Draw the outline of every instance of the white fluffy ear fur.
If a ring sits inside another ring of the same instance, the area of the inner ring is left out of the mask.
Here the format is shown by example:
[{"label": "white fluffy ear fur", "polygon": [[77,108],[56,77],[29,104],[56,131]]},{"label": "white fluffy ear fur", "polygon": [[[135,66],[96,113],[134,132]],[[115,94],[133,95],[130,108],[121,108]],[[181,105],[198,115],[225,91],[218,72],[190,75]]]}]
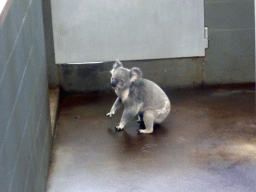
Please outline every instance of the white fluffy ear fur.
[{"label": "white fluffy ear fur", "polygon": [[123,65],[117,58],[115,63],[114,63],[113,68],[110,72],[112,75],[116,69],[120,67],[123,67]]},{"label": "white fluffy ear fur", "polygon": [[142,77],[142,73],[140,69],[136,67],[134,67],[130,70],[130,74],[131,82],[134,82],[138,80]]}]

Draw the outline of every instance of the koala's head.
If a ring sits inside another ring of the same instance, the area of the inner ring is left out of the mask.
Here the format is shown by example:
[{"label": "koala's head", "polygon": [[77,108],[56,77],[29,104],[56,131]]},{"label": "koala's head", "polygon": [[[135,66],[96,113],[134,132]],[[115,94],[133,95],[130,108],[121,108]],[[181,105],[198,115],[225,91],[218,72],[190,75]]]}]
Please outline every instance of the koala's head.
[{"label": "koala's head", "polygon": [[140,69],[135,67],[131,69],[124,68],[122,63],[118,60],[117,59],[113,66],[113,69],[109,72],[112,74],[111,81],[111,85],[113,89],[120,91],[124,90],[130,87],[130,85],[134,82],[138,81],[142,77],[142,73]]}]

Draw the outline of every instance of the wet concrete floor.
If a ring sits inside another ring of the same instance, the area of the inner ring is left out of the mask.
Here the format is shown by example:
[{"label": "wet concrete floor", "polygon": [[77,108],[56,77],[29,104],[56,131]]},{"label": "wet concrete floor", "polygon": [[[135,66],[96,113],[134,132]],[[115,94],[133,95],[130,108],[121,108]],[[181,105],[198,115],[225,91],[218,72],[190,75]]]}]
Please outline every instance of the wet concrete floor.
[{"label": "wet concrete floor", "polygon": [[153,134],[138,134],[136,130],[143,125],[137,124],[135,119],[126,126],[124,131],[117,132],[113,129],[119,122],[122,113],[122,109],[110,120],[105,115],[109,111],[116,98],[113,92],[102,94],[97,93],[80,95],[69,95],[64,98],[60,108],[60,112],[57,122],[57,129],[53,152],[52,161],[47,187],[48,192],[150,192],[166,191],[181,192],[256,192],[256,131],[255,108],[255,93],[253,88],[245,89],[221,89],[166,91],[172,103],[172,110],[167,120],[160,125],[156,126]]}]

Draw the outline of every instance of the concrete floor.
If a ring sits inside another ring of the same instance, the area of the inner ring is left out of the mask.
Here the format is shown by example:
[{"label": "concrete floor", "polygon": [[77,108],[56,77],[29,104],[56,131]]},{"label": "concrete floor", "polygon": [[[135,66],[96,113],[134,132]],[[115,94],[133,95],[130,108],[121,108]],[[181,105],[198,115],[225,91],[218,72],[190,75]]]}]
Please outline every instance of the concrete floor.
[{"label": "concrete floor", "polygon": [[256,192],[256,131],[255,108],[255,96],[253,88],[245,89],[219,89],[166,91],[172,103],[172,110],[167,120],[160,125],[156,126],[153,134],[138,134],[136,130],[142,125],[137,124],[135,119],[126,126],[124,131],[117,132],[113,129],[119,122],[122,110],[110,120],[105,115],[110,109],[115,99],[114,93],[79,95],[69,95],[65,97],[60,107],[60,112],[57,122],[57,129],[53,152],[52,162],[47,186],[48,192],[152,192],[164,191],[179,192]]},{"label": "concrete floor", "polygon": [[57,119],[58,109],[59,101],[60,87],[58,86],[54,87],[50,87],[48,90],[49,101],[50,109],[51,125],[51,131],[52,135],[54,135],[54,131]]}]

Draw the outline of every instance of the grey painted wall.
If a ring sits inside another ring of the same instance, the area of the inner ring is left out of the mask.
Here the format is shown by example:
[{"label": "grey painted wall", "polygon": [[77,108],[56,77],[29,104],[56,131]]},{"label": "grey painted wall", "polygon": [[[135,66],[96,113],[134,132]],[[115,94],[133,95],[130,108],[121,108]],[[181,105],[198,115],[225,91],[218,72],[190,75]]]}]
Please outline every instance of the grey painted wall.
[{"label": "grey painted wall", "polygon": [[48,86],[46,64],[42,10],[42,4],[41,0],[13,0],[10,10],[4,23],[0,28],[0,110],[0,191],[7,192],[7,191],[28,192],[41,192],[45,191],[45,185],[47,178],[49,158],[52,142],[50,127],[49,107],[47,90]]},{"label": "grey painted wall", "polygon": [[60,84],[59,73],[59,65],[56,65],[55,62],[55,56],[54,49],[53,36],[52,21],[51,4],[51,0],[44,0],[42,1],[43,11],[44,31],[45,36],[46,56],[47,61],[48,81],[50,86],[55,86]]},{"label": "grey painted wall", "polygon": [[[242,83],[255,82],[255,68],[254,19],[254,0],[236,0],[232,1],[222,0],[204,0],[205,24],[209,29],[209,49],[206,50],[206,56],[201,58],[161,59],[157,60],[135,61],[125,61],[124,65],[129,68],[135,66],[141,68],[145,77],[154,81],[164,88],[191,87],[196,87],[204,85]],[[66,91],[73,92],[86,92],[91,91],[106,90],[110,89],[109,81],[110,77],[109,71],[112,67],[112,63],[103,63],[105,64],[83,65],[60,65],[60,75],[61,85]]]},{"label": "grey painted wall", "polygon": [[234,83],[251,82],[255,81],[255,43],[254,28],[255,24],[254,19],[254,0],[235,0],[233,1],[205,0],[205,25],[209,27],[209,48],[206,53],[205,64],[205,80],[206,84],[227,83]]},{"label": "grey painted wall", "polygon": [[[203,59],[201,58],[187,58],[185,59],[175,59],[155,60],[133,61],[124,61],[123,63],[125,67],[130,68],[137,66],[142,70],[144,78],[147,78],[155,82],[164,88],[182,87],[193,86],[201,86],[202,77]],[[91,65],[61,65],[61,85],[65,91],[72,92],[82,92],[111,90],[110,81],[111,76],[110,71],[113,65],[113,61],[108,63]]]}]

